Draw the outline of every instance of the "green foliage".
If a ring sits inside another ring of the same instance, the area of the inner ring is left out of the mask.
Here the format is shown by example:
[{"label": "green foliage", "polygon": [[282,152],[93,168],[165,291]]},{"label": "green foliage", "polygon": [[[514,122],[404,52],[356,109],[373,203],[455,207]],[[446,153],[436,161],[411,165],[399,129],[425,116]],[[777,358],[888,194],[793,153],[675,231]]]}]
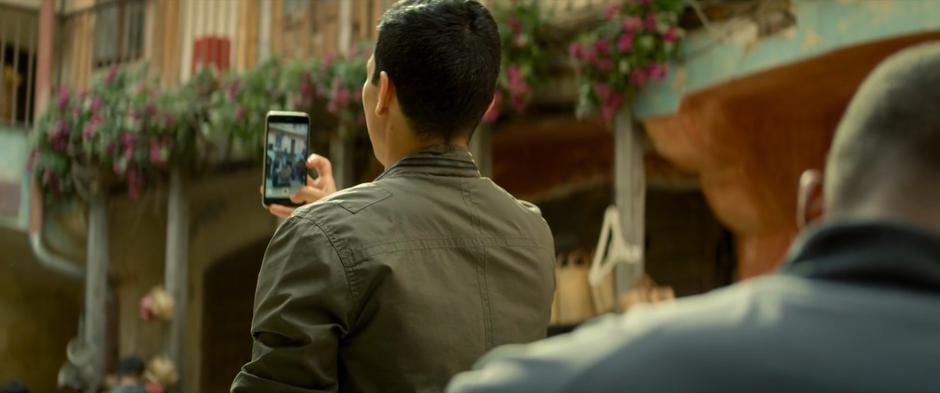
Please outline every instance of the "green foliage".
[{"label": "green foliage", "polygon": [[496,106],[483,117],[485,122],[495,122],[504,111],[509,110],[515,113],[524,113],[532,97],[532,88],[545,80],[548,55],[540,35],[543,25],[541,11],[536,0],[514,0],[508,4],[502,3],[494,4],[493,13],[498,25],[501,41],[501,70],[495,95]]},{"label": "green foliage", "polygon": [[94,192],[105,192],[114,184],[126,185],[129,194],[136,198],[150,185],[167,175],[170,164],[188,168],[235,160],[257,160],[262,156],[265,115],[270,110],[298,110],[310,113],[314,129],[331,128],[349,138],[366,136],[361,105],[361,88],[366,76],[366,61],[370,52],[366,47],[361,47],[348,56],[323,60],[308,60],[285,63],[276,59],[268,61],[246,72],[220,74],[210,67],[201,70],[182,85],[172,89],[160,90],[152,79],[148,78],[146,69],[112,68],[94,80],[90,89],[76,94],[63,86],[37,122],[38,131],[32,139],[33,154],[31,160],[33,172],[45,194],[58,198],[85,198]]}]

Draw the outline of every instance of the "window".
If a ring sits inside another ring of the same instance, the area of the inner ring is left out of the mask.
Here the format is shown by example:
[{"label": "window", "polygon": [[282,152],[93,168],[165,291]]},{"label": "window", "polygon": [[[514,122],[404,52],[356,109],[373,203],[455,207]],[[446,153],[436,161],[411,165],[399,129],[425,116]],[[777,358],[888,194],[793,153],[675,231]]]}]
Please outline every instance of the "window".
[{"label": "window", "polygon": [[98,67],[137,60],[141,57],[143,50],[143,43],[145,12],[145,0],[98,0],[94,10],[95,22],[94,66]]}]

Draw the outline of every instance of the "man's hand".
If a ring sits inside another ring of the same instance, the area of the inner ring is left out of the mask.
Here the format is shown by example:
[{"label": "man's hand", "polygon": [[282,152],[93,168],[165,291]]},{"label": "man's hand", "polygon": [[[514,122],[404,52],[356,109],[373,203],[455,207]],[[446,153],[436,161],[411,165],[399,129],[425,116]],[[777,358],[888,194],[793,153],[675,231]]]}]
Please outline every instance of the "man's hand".
[{"label": "man's hand", "polygon": [[[315,202],[335,192],[336,187],[332,172],[332,167],[330,161],[324,157],[312,153],[306,161],[306,168],[315,170],[318,175],[316,181],[307,175],[307,185],[303,187],[295,194],[290,197],[292,202],[302,204],[307,204]],[[269,211],[274,215],[285,218],[289,216],[296,208],[277,204],[273,204],[269,206]]]}]

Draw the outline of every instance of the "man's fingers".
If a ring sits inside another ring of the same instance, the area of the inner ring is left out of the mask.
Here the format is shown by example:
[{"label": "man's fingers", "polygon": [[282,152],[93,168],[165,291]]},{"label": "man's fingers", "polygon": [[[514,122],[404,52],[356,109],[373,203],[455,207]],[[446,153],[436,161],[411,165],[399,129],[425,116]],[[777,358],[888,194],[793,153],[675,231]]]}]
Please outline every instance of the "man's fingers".
[{"label": "man's fingers", "polygon": [[269,207],[269,211],[273,214],[279,217],[286,218],[290,216],[294,212],[295,208],[285,206],[277,204],[271,204]]},{"label": "man's fingers", "polygon": [[312,203],[317,201],[328,195],[328,194],[314,187],[306,186],[307,187],[302,187],[299,191],[290,197],[291,201],[295,203],[301,204]]},{"label": "man's fingers", "polygon": [[332,178],[333,175],[332,170],[332,166],[329,160],[322,156],[314,154],[311,154],[306,163],[306,168],[316,170],[319,177],[327,177]]}]

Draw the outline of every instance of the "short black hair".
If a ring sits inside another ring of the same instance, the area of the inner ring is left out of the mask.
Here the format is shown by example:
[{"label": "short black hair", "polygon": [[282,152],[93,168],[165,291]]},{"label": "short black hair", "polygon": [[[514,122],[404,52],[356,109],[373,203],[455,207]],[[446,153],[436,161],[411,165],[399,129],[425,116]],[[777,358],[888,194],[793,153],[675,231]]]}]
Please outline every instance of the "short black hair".
[{"label": "short black hair", "polygon": [[493,98],[500,67],[500,40],[497,26],[489,11],[476,0],[404,0],[396,3],[382,16],[378,28],[378,37],[374,52],[374,70],[371,83],[378,84],[380,72],[385,71],[394,83],[400,105],[411,126],[419,135],[440,136],[447,142],[460,135],[470,135],[479,123]]},{"label": "short black hair", "polygon": [[[940,180],[940,42],[913,46],[884,60],[865,80],[853,98],[837,129],[827,161],[825,195],[827,210],[847,210],[862,202],[875,191],[899,193],[909,199],[929,190],[939,190],[930,179]],[[932,200],[940,195],[926,196]]]},{"label": "short black hair", "polygon": [[130,356],[122,359],[121,360],[118,367],[118,376],[142,376],[146,368],[144,361],[140,357],[134,356]]}]

